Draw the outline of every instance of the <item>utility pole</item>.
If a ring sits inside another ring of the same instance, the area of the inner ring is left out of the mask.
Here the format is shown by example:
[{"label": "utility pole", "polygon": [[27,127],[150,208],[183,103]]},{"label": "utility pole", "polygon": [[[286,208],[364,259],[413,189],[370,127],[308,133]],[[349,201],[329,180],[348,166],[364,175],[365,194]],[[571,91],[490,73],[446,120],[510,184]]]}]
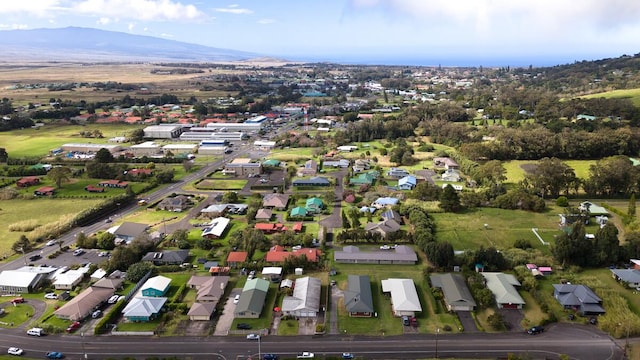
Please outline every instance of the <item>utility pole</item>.
[{"label": "utility pole", "polygon": [[435,358],[438,359],[438,340],[439,328],[436,329],[435,344]]}]

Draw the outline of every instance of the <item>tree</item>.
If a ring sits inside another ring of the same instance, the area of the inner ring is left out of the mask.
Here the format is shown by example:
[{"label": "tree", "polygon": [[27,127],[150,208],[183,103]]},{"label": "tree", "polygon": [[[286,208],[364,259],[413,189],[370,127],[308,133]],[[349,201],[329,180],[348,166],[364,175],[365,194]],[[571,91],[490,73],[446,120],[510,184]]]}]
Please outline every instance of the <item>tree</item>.
[{"label": "tree", "polygon": [[233,191],[228,191],[224,193],[222,197],[222,202],[227,203],[236,203],[238,200],[238,196],[237,192]]},{"label": "tree", "polygon": [[101,249],[107,250],[111,250],[115,248],[115,235],[106,231],[103,232],[97,235],[97,239],[96,246]]},{"label": "tree", "polygon": [[139,262],[135,263],[128,267],[125,278],[128,282],[136,283],[142,279],[147,273],[151,271],[151,275],[154,275],[157,271],[156,267],[152,263],[148,262]]},{"label": "tree", "polygon": [[446,212],[456,212],[461,210],[461,206],[459,197],[456,191],[451,185],[447,185],[443,190],[440,196],[440,202],[439,206]]},{"label": "tree", "polygon": [[632,193],[630,198],[628,207],[627,216],[630,218],[634,218],[636,215],[636,200],[635,193]]},{"label": "tree", "polygon": [[7,162],[8,158],[8,154],[5,148],[0,148],[0,162]]},{"label": "tree", "polygon": [[105,148],[100,148],[96,153],[94,160],[99,163],[110,163],[114,161],[114,158],[112,154],[109,150]]},{"label": "tree", "polygon": [[569,264],[581,266],[587,265],[589,260],[591,250],[591,246],[585,246],[585,231],[583,222],[577,220],[573,225],[568,233],[564,232],[557,236],[555,243],[551,248],[551,252],[556,260],[564,266]]},{"label": "tree", "polygon": [[174,169],[172,168],[166,168],[166,169],[159,171],[157,171],[155,175],[156,179],[159,183],[170,183],[173,181],[174,177]]},{"label": "tree", "polygon": [[182,163],[183,169],[184,167],[185,172],[190,172],[194,165],[194,163],[190,160],[184,160]]},{"label": "tree", "polygon": [[55,167],[50,170],[47,174],[48,177],[55,182],[56,186],[59,188],[61,187],[63,182],[66,182],[70,180],[72,173],[71,169],[68,167],[62,166],[60,167]]},{"label": "tree", "polygon": [[603,227],[598,230],[595,235],[593,249],[593,257],[594,265],[600,266],[614,264],[618,262],[620,250],[617,227],[612,223],[608,223]]},{"label": "tree", "polygon": [[12,248],[13,251],[17,253],[25,253],[29,252],[32,248],[32,245],[28,238],[24,235],[21,235],[19,239],[13,243]]},{"label": "tree", "polygon": [[544,158],[539,161],[537,166],[532,172],[525,175],[525,180],[524,184],[529,186],[533,192],[544,197],[548,195],[554,198],[558,197],[562,191],[568,194],[569,190],[576,187],[575,185],[578,180],[573,169],[562,161],[556,158]]},{"label": "tree", "polygon": [[491,160],[479,166],[476,170],[473,177],[478,183],[486,185],[497,184],[501,184],[506,178],[506,170],[503,165],[502,161],[496,160]]}]

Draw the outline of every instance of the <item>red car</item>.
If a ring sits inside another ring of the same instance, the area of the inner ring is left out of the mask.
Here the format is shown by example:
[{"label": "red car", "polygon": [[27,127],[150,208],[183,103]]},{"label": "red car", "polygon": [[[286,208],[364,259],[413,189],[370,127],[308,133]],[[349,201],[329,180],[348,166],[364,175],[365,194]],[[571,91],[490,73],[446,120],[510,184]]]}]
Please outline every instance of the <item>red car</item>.
[{"label": "red car", "polygon": [[25,301],[25,299],[21,297],[18,297],[13,299],[12,298],[11,303],[15,304],[24,303]]},{"label": "red car", "polygon": [[79,328],[81,327],[81,323],[77,321],[74,321],[66,330],[66,332],[71,333],[75,331]]}]

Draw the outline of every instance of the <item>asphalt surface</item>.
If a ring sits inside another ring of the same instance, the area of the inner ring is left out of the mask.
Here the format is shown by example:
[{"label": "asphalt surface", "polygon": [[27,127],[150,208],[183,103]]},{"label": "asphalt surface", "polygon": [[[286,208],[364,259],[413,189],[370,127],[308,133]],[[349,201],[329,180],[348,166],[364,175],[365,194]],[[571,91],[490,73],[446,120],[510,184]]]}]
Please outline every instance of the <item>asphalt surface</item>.
[{"label": "asphalt surface", "polygon": [[0,347],[18,346],[24,349],[28,357],[38,357],[49,351],[62,351],[68,359],[83,359],[86,352],[88,359],[101,359],[131,357],[142,358],[152,356],[168,357],[173,356],[182,359],[256,359],[257,352],[278,354],[282,358],[295,358],[295,354],[302,351],[315,352],[318,358],[338,355],[344,352],[351,352],[363,359],[412,359],[441,357],[446,358],[506,358],[509,353],[526,354],[532,359],[559,359],[562,354],[569,355],[570,359],[597,360],[615,360],[624,359],[622,349],[611,338],[594,327],[574,324],[559,324],[550,326],[543,334],[532,336],[524,333],[488,334],[451,334],[441,333],[437,336],[424,334],[380,337],[336,336],[264,336],[260,342],[247,340],[244,336],[206,337],[127,337],[109,336],[91,337],[75,335],[53,335],[42,337],[32,337],[21,331],[2,329],[0,333]]}]

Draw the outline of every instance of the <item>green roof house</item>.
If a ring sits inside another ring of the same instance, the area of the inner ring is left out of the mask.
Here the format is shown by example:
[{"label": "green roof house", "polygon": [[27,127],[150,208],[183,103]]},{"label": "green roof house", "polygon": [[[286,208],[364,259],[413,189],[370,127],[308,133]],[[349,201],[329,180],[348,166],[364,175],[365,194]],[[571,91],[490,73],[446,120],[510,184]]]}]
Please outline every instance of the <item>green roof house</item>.
[{"label": "green roof house", "polygon": [[281,162],[278,160],[274,159],[270,159],[263,162],[262,165],[266,167],[279,167]]},{"label": "green roof house", "polygon": [[239,301],[234,311],[235,317],[242,318],[259,318],[265,303],[269,287],[269,281],[263,279],[255,278],[246,282],[241,294]]},{"label": "green roof house", "polygon": [[308,212],[310,212],[317,213],[322,211],[323,207],[323,203],[321,199],[317,197],[313,197],[308,199],[307,199],[305,207]]},{"label": "green roof house", "polygon": [[352,185],[357,185],[355,186],[364,185],[372,185],[375,181],[379,175],[377,171],[368,171],[370,172],[363,173],[358,175],[358,176],[350,178],[349,183]]},{"label": "green roof house", "polygon": [[290,217],[306,217],[308,214],[308,212],[306,208],[302,207],[296,207],[292,209],[290,213]]}]

